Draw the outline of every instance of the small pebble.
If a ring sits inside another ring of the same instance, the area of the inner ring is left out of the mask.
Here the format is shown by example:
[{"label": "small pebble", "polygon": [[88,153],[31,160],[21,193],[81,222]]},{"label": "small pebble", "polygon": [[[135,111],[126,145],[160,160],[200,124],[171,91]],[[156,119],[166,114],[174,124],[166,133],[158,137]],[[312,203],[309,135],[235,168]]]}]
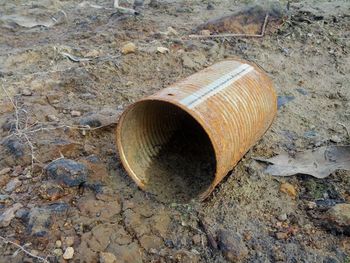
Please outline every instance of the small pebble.
[{"label": "small pebble", "polygon": [[74,110],[72,111],[71,112],[71,116],[74,117],[80,117],[81,116],[81,112],[79,111]]},{"label": "small pebble", "polygon": [[55,245],[58,249],[59,248],[63,245],[62,244],[61,240],[57,240],[55,243]]},{"label": "small pebble", "polygon": [[57,256],[61,256],[63,253],[62,249],[58,248],[53,250],[53,254]]},{"label": "small pebble", "polygon": [[13,191],[23,183],[19,180],[20,179],[15,178],[13,179],[9,182],[8,183],[5,188],[5,190],[7,193],[11,193]]},{"label": "small pebble", "polygon": [[7,167],[5,169],[4,167],[1,171],[0,169],[0,176],[3,175],[8,174],[11,170],[11,168]]},{"label": "small pebble", "polygon": [[209,2],[207,6],[207,10],[214,10],[215,8],[213,4]]},{"label": "small pebble", "polygon": [[22,90],[21,94],[24,96],[31,96],[32,95],[32,91],[29,89],[26,88]]},{"label": "small pebble", "polygon": [[121,52],[123,54],[135,53],[136,49],[136,45],[134,43],[130,42],[126,44],[122,47]]},{"label": "small pebble", "polygon": [[334,135],[330,138],[330,142],[331,141],[335,143],[340,143],[342,141],[340,137],[336,135]]},{"label": "small pebble", "polygon": [[57,116],[50,114],[46,116],[46,119],[51,122],[58,122],[59,120],[59,118]]},{"label": "small pebble", "polygon": [[113,263],[117,262],[116,256],[111,253],[105,252],[101,252],[100,254],[100,258],[99,262],[102,263]]},{"label": "small pebble", "polygon": [[317,205],[315,202],[309,201],[308,200],[307,205],[308,209],[314,209],[318,206]]},{"label": "small pebble", "polygon": [[277,232],[276,234],[276,238],[280,240],[286,240],[288,238],[288,234],[283,232]]},{"label": "small pebble", "polygon": [[167,30],[167,35],[171,35],[176,36],[180,34],[174,29],[175,28],[170,27],[168,27]]},{"label": "small pebble", "polygon": [[198,234],[197,234],[193,236],[192,239],[192,240],[195,245],[199,245],[201,242],[201,236]]},{"label": "small pebble", "polygon": [[282,221],[286,221],[287,220],[287,216],[284,212],[284,214],[282,214],[278,216],[278,220]]},{"label": "small pebble", "polygon": [[73,247],[67,247],[67,248],[64,253],[63,255],[63,259],[68,260],[68,259],[72,259],[74,254],[74,250]]},{"label": "small pebble", "polygon": [[165,47],[157,47],[157,52],[160,53],[164,54],[169,52],[169,49]]},{"label": "small pebble", "polygon": [[64,245],[68,247],[72,246],[74,243],[74,237],[72,236],[68,236],[70,237],[64,237],[63,240],[62,239]]},{"label": "small pebble", "polygon": [[202,30],[198,33],[201,35],[206,36],[210,36],[211,35],[211,31],[209,30]]}]

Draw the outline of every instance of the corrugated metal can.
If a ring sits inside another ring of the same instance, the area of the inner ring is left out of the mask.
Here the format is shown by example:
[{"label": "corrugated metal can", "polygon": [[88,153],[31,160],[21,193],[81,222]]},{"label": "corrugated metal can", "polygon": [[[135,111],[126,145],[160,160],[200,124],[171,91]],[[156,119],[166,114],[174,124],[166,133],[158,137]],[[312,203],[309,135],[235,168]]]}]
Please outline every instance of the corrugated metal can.
[{"label": "corrugated metal can", "polygon": [[150,191],[156,190],[162,192],[172,191],[175,195],[193,197],[205,199],[244,155],[263,135],[271,125],[276,115],[277,109],[277,97],[271,80],[263,70],[249,62],[235,59],[222,61],[211,66],[150,96],[140,100],[128,107],[121,116],[117,127],[116,140],[121,160],[127,172],[141,189],[147,190],[150,184]]}]

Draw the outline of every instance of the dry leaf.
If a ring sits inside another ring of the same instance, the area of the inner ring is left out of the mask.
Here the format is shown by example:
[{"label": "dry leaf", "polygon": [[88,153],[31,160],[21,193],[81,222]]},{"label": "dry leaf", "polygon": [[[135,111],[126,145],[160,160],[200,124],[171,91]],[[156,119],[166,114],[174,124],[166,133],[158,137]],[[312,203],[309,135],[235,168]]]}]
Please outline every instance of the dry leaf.
[{"label": "dry leaf", "polygon": [[286,152],[268,159],[255,158],[256,160],[266,162],[270,164],[265,171],[267,173],[276,176],[289,176],[297,174],[307,174],[319,178],[325,178],[335,171],[341,169],[346,170],[350,170],[350,146],[327,146],[298,153],[293,157],[289,156]]}]

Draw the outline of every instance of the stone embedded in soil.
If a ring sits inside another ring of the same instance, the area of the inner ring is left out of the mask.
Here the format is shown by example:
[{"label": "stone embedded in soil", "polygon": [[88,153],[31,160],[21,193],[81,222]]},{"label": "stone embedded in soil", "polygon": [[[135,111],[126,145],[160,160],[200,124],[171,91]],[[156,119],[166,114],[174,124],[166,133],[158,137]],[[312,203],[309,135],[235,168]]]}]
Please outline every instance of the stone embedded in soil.
[{"label": "stone embedded in soil", "polygon": [[69,237],[64,237],[62,240],[63,243],[66,247],[73,246],[75,238],[74,240],[74,236],[67,236]]},{"label": "stone embedded in soil", "polygon": [[55,245],[58,249],[59,248],[62,246],[62,241],[60,240],[56,240]]},{"label": "stone embedded in soil", "polygon": [[99,259],[100,261],[98,262],[103,263],[117,263],[117,258],[111,253],[105,252],[101,252],[100,255]]},{"label": "stone embedded in soil", "polygon": [[54,180],[58,183],[64,186],[69,187],[73,187],[78,186],[86,182],[88,178],[89,174],[88,168],[84,164],[77,162],[73,160],[62,158],[63,159],[56,160],[47,165],[45,169],[48,177]]},{"label": "stone embedded in soil", "polygon": [[126,44],[122,47],[121,52],[123,54],[135,53],[136,49],[136,45],[134,43],[130,42]]},{"label": "stone embedded in soil", "polygon": [[205,63],[206,61],[206,57],[202,54],[204,53],[194,52],[190,54],[188,54],[186,53],[181,56],[183,66],[187,68],[197,70],[201,68]]},{"label": "stone embedded in soil", "polygon": [[21,158],[24,154],[24,147],[23,143],[22,143],[16,138],[9,138],[4,141],[3,144],[8,151],[8,153],[12,155],[17,158]]},{"label": "stone embedded in soil", "polygon": [[284,240],[288,239],[288,233],[282,232],[277,232],[276,234],[276,238],[280,240]]},{"label": "stone embedded in soil", "polygon": [[21,186],[22,182],[17,178],[15,178],[13,179],[7,183],[6,188],[5,186],[5,191],[8,193],[10,193],[14,191],[14,190],[20,186]]},{"label": "stone embedded in soil", "polygon": [[56,138],[52,139],[48,139],[40,139],[36,144],[40,152],[40,158],[41,162],[46,162],[57,159],[63,155],[67,158],[74,158],[78,156],[79,156],[83,149],[83,145],[82,144],[72,140],[60,138]]},{"label": "stone embedded in soil", "polygon": [[42,237],[47,236],[50,230],[49,228],[52,224],[52,220],[53,216],[57,221],[61,216],[65,216],[70,206],[65,203],[52,203],[52,204],[39,207],[33,207],[30,211],[28,217],[29,218],[27,226],[27,231],[32,235],[38,237]]},{"label": "stone embedded in soil", "polygon": [[32,95],[32,91],[30,89],[26,88],[24,88],[21,93],[21,95],[26,96],[31,96]]},{"label": "stone embedded in soil", "polygon": [[67,248],[64,253],[63,255],[63,259],[68,260],[68,259],[72,259],[74,255],[74,248],[72,247],[67,247]]},{"label": "stone embedded in soil", "polygon": [[284,212],[284,214],[282,214],[278,216],[278,220],[282,221],[286,221],[287,220],[287,216]]},{"label": "stone embedded in soil", "polygon": [[29,211],[29,210],[25,208],[21,208],[17,210],[15,214],[15,217],[23,221],[26,221],[28,219]]},{"label": "stone embedded in soil", "polygon": [[235,262],[244,260],[247,256],[249,251],[248,250],[244,242],[243,241],[241,236],[234,232],[229,231],[225,230],[219,230],[218,235],[218,241],[219,248],[223,253],[227,260],[231,262]]},{"label": "stone embedded in soil", "polygon": [[170,50],[168,48],[164,47],[157,47],[157,52],[163,54],[170,52]]},{"label": "stone embedded in soil", "polygon": [[74,111],[70,111],[72,112],[70,113],[72,117],[80,117],[81,116],[81,112],[80,111],[72,110]]},{"label": "stone embedded in soil", "polygon": [[22,204],[18,203],[16,203],[11,207],[5,210],[0,216],[0,227],[6,227],[10,225],[12,219],[15,218],[15,214],[17,210],[23,207]]},{"label": "stone embedded in soil", "polygon": [[335,143],[340,143],[342,141],[340,137],[336,135],[334,135],[330,138],[330,142],[331,141]]},{"label": "stone embedded in soil", "polygon": [[107,251],[114,254],[120,262],[127,263],[141,263],[143,262],[142,257],[141,251],[142,251],[139,245],[135,242],[131,242],[131,243],[124,245],[120,245],[112,246],[108,247]]},{"label": "stone embedded in soil", "polygon": [[337,230],[338,232],[342,232],[348,235],[350,235],[350,204],[344,203],[340,204],[337,204],[328,210],[326,214],[326,220],[330,227],[328,228]]},{"label": "stone embedded in soil", "polygon": [[287,194],[292,198],[295,199],[295,198],[297,194],[297,192],[295,188],[292,184],[288,183],[282,183],[280,186],[280,191]]},{"label": "stone embedded in soil", "polygon": [[82,214],[82,215],[93,218],[98,218],[101,220],[106,220],[111,218],[117,215],[121,212],[121,204],[118,199],[112,201],[108,201],[96,200],[94,196],[90,195],[89,195],[79,199],[77,205],[78,208]]},{"label": "stone embedded in soil", "polygon": [[4,167],[1,171],[0,169],[0,176],[3,175],[8,174],[11,170],[11,168],[7,167],[5,169]]},{"label": "stone embedded in soil", "polygon": [[47,121],[52,122],[59,122],[59,118],[56,116],[52,114],[48,114],[46,117]]},{"label": "stone embedded in soil", "polygon": [[160,249],[163,245],[164,243],[162,239],[155,235],[143,235],[143,236],[139,238],[140,245],[145,249],[147,250],[154,249]]},{"label": "stone embedded in soil", "polygon": [[63,255],[63,253],[62,249],[58,248],[57,248],[53,250],[53,253],[54,255],[59,257]]}]

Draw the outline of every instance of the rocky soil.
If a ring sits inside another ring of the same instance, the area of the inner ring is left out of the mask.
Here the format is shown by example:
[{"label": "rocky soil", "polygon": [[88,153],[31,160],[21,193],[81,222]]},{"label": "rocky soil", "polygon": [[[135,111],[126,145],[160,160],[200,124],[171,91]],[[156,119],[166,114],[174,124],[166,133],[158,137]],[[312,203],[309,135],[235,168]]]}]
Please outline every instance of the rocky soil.
[{"label": "rocky soil", "polygon": [[[339,170],[323,180],[304,175],[281,178],[264,174],[264,165],[251,157],[270,157],[284,150],[291,154],[320,146],[350,144],[350,41],[350,3],[346,1],[291,1],[282,24],[275,28],[269,27],[264,38],[243,38],[191,39],[187,37],[203,22],[235,12],[253,1],[183,1],[146,1],[138,16],[123,14],[114,10],[112,1],[101,0],[83,1],[64,1],[42,0],[32,2],[18,0],[0,2],[0,237],[0,262],[253,262],[350,262],[350,173]],[[191,201],[187,203],[163,201],[139,189],[122,168],[114,142],[116,121],[123,109],[133,102],[218,61],[230,57],[239,57],[256,63],[266,71],[274,81],[280,100],[278,115],[272,127],[215,190],[205,202]],[[284,9],[288,4],[281,1]]]}]

